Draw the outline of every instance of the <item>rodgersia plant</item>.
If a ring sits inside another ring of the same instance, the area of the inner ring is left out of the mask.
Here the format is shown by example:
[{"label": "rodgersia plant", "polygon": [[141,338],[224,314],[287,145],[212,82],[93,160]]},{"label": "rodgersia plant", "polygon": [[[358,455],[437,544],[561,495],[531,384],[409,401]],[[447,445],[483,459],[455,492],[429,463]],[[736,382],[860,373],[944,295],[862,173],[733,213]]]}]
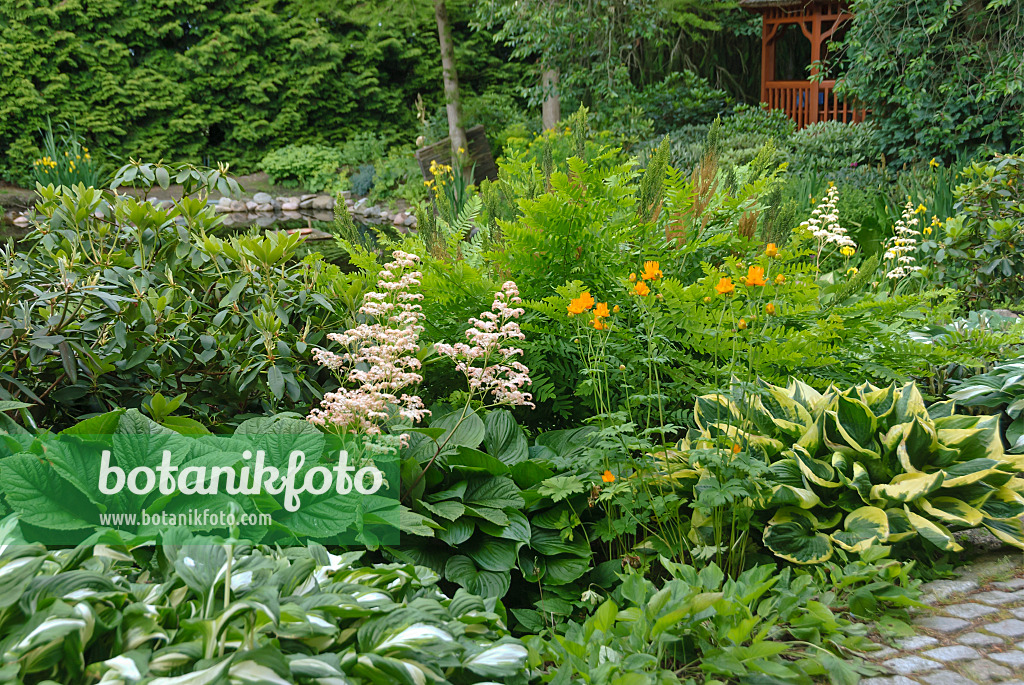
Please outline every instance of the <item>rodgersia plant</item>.
[{"label": "rodgersia plant", "polygon": [[404,388],[421,383],[420,362],[417,356],[423,316],[421,306],[417,303],[423,296],[410,290],[420,284],[421,272],[413,270],[420,258],[413,254],[395,251],[391,262],[380,272],[378,286],[382,291],[367,293],[359,311],[367,320],[342,334],[330,333],[328,339],[348,347],[349,351],[339,355],[323,349],[314,351],[315,360],[335,371],[348,370],[343,382],[357,387],[342,387],[336,392],[327,393],[321,402],[321,407],[311,411],[307,419],[314,424],[368,434],[380,434],[380,424],[392,418],[395,413],[416,423],[429,414],[418,395],[400,394]]},{"label": "rodgersia plant", "polygon": [[491,310],[481,313],[480,318],[472,318],[468,321],[473,326],[465,332],[470,343],[437,344],[434,349],[441,355],[456,361],[456,370],[464,374],[468,382],[471,400],[478,394],[485,396],[490,393],[499,404],[522,405],[534,407],[531,394],[522,391],[523,387],[531,384],[528,367],[515,359],[523,354],[523,349],[506,345],[513,341],[526,339],[515,319],[524,314],[524,308],[514,306],[521,303],[517,285],[512,281],[506,281],[495,295]]}]

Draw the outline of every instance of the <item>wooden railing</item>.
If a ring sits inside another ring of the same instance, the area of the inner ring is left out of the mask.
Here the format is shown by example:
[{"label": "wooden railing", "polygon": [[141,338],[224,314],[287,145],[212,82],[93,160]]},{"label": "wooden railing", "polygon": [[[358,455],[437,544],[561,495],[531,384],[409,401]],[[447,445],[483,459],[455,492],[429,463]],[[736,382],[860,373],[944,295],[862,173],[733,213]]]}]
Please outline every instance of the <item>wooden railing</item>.
[{"label": "wooden railing", "polygon": [[853,107],[848,101],[837,96],[834,91],[835,81],[822,81],[816,84],[808,81],[769,81],[765,84],[764,103],[771,109],[781,109],[801,128],[815,122],[834,120],[850,123],[864,121],[864,111]]}]

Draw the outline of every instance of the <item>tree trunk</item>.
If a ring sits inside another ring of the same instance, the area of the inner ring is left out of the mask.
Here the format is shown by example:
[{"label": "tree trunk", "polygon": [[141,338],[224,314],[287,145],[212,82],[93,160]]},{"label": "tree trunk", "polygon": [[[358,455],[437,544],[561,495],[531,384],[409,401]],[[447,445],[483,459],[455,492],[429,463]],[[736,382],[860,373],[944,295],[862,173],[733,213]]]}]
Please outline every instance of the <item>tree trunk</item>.
[{"label": "tree trunk", "polygon": [[544,94],[544,99],[542,107],[542,125],[544,130],[548,130],[556,128],[560,119],[560,96],[558,91],[559,73],[556,69],[545,69],[542,74],[542,86]]},{"label": "tree trunk", "polygon": [[[462,123],[459,85],[453,45],[445,0],[434,0],[435,15],[437,24],[443,72],[444,88],[453,162],[464,157],[467,146],[466,135]],[[466,168],[462,168],[463,176],[467,173]]]}]

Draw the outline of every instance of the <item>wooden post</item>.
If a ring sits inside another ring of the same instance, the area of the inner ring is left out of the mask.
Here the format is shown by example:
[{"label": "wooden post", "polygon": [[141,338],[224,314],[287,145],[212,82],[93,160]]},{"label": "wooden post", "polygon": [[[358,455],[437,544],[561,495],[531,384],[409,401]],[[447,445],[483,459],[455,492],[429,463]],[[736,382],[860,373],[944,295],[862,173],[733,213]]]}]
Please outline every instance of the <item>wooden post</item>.
[{"label": "wooden post", "polygon": [[818,107],[819,103],[820,85],[817,78],[819,70],[817,64],[821,59],[822,33],[822,18],[821,6],[816,2],[811,5],[812,16],[811,43],[811,58],[810,83],[807,106],[807,123],[817,123],[819,112]]},{"label": "wooden post", "polygon": [[769,80],[774,80],[774,49],[773,42],[769,39],[770,31],[768,20],[768,12],[762,12],[762,44],[761,77],[761,102],[768,102],[767,93],[767,84]]}]

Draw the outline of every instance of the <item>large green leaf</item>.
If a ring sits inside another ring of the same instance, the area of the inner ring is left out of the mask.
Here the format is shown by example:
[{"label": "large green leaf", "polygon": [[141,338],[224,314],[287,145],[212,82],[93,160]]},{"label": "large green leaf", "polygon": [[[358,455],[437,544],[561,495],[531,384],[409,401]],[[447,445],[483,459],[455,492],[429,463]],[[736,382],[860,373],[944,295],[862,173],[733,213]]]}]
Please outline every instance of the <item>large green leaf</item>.
[{"label": "large green leaf", "polygon": [[791,508],[783,508],[773,517],[764,531],[763,540],[766,547],[776,556],[798,564],[812,564],[827,561],[833,555],[833,548],[830,538],[817,530],[817,520],[802,510]]},{"label": "large green leaf", "polygon": [[971,527],[975,527],[981,524],[983,516],[981,511],[956,498],[938,496],[936,497],[927,497],[917,500],[916,504],[923,512],[947,524],[961,525]]},{"label": "large green leaf", "polygon": [[845,520],[844,530],[831,535],[833,541],[848,552],[859,553],[864,551],[874,544],[886,542],[889,536],[889,522],[885,511],[879,508],[871,506],[864,506],[849,513]]},{"label": "large green leaf", "polygon": [[459,547],[459,551],[472,559],[478,568],[489,571],[500,572],[508,572],[515,566],[516,548],[517,543],[511,540],[504,540],[486,535],[482,535]]},{"label": "large green leaf", "polygon": [[507,572],[497,572],[480,570],[468,556],[457,555],[450,558],[445,566],[445,577],[452,582],[459,584],[471,593],[484,597],[503,597],[510,587],[511,574]]},{"label": "large green leaf", "polygon": [[937,472],[932,474],[918,473],[905,473],[898,475],[888,484],[880,484],[872,487],[870,495],[872,500],[881,500],[887,503],[901,503],[914,501],[930,494],[943,485],[944,472]]},{"label": "large green leaf", "polygon": [[517,424],[511,413],[504,409],[497,409],[487,414],[484,421],[485,427],[484,443],[488,453],[510,467],[529,458],[529,445],[521,427]]},{"label": "large green leaf", "polygon": [[463,413],[462,409],[434,419],[431,423],[430,428],[444,428],[444,433],[437,439],[437,443],[445,448],[467,447],[475,449],[479,447],[483,441],[486,433],[484,422],[474,411]]},{"label": "large green leaf", "polygon": [[927,519],[913,512],[905,504],[904,508],[912,527],[922,538],[941,550],[955,552],[962,551],[962,547],[956,543],[952,534],[945,526]]}]

